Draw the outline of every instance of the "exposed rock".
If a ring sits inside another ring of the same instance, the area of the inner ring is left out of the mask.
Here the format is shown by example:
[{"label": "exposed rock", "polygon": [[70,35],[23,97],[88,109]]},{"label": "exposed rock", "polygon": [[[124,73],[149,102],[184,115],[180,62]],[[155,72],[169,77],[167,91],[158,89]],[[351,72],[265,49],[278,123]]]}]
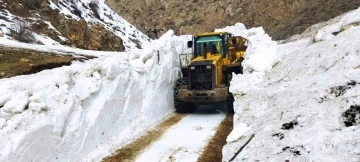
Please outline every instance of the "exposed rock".
[{"label": "exposed rock", "polygon": [[85,43],[88,49],[98,50],[102,50],[111,49],[117,51],[123,51],[124,49],[124,47],[122,45],[122,40],[118,37],[112,34],[113,33],[105,29],[102,25],[97,24],[92,26],[87,30],[87,31],[85,35],[85,40],[88,40]]},{"label": "exposed rock", "polygon": [[25,58],[21,58],[20,61],[22,63],[29,63],[31,60]]},{"label": "exposed rock", "polygon": [[39,45],[43,45],[45,44],[41,41],[37,41],[37,44]]},{"label": "exposed rock", "polygon": [[65,41],[60,40],[57,32],[49,28],[48,25],[43,22],[39,22],[38,24],[33,27],[33,29],[37,28],[41,30],[40,33],[44,33],[53,39],[65,45],[71,46],[79,48],[92,50],[115,51],[124,51],[124,47],[121,38],[117,36],[113,33],[105,28],[103,25],[97,24],[89,25],[83,18],[79,21],[75,21],[71,19],[66,19],[62,14],[61,16],[58,12],[48,8],[39,13],[43,16],[41,17],[46,17],[51,23],[67,40]]},{"label": "exposed rock", "polygon": [[[83,18],[79,21],[72,19],[67,18],[64,14],[60,14],[60,12],[49,7],[48,0],[4,0],[0,2],[0,9],[6,9],[11,13],[18,16],[23,17],[29,22],[32,22],[29,28],[36,33],[47,36],[56,41],[64,45],[79,48],[92,50],[115,51],[125,51],[121,38],[117,36],[111,31],[106,29],[103,25],[99,24],[88,24]],[[41,16],[41,20],[28,19],[26,18],[32,17],[33,18]],[[52,26],[56,28],[56,30],[49,26],[45,21],[50,22]],[[43,44],[43,42],[29,42],[32,43]],[[52,0],[56,4],[60,3],[56,0]],[[59,36],[66,38],[66,40],[62,40]],[[2,35],[1,30],[0,32],[0,38]]]},{"label": "exposed rock", "polygon": [[360,106],[358,105],[353,105],[349,108],[351,109],[346,110],[342,115],[345,126],[348,127],[355,126],[360,124]]}]

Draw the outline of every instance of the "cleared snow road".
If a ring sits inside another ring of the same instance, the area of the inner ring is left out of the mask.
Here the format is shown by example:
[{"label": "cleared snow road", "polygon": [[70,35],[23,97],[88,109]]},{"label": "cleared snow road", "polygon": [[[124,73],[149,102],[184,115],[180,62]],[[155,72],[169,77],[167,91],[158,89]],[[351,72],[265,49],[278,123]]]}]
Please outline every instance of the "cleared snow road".
[{"label": "cleared snow road", "polygon": [[216,132],[217,127],[225,117],[227,115],[219,110],[200,107],[198,112],[195,114],[190,114],[185,117],[176,124],[171,127],[159,140],[155,142],[136,158],[135,162],[147,162],[151,161],[156,162],[166,162],[170,161],[175,162],[194,162],[198,159],[201,154],[204,147],[205,147]]},{"label": "cleared snow road", "polygon": [[[179,120],[165,130],[159,138],[155,138],[152,142],[143,148],[131,160],[127,159],[125,160],[122,155],[112,155],[117,158],[108,158],[104,161],[123,161],[150,162],[196,162],[209,142],[213,137],[217,131],[217,128],[221,122],[225,119],[227,113],[225,104],[218,104],[213,106],[200,106],[196,113],[185,115],[176,114],[175,116],[182,116]],[[126,147],[120,149],[123,154],[127,154],[123,151],[130,152],[134,149],[127,149]],[[144,142],[135,142],[139,147]],[[222,154],[220,150],[218,154]],[[145,138],[151,138],[150,136]],[[133,148],[135,147],[130,145]]]}]

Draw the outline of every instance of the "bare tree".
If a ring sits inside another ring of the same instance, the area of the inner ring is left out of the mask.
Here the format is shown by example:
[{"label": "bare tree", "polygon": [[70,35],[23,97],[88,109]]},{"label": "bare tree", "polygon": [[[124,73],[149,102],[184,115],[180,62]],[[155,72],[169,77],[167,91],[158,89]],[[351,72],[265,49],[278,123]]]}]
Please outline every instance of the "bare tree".
[{"label": "bare tree", "polygon": [[43,3],[43,0],[25,0],[24,5],[25,3],[25,7],[31,10],[35,10],[41,8],[41,4]]}]

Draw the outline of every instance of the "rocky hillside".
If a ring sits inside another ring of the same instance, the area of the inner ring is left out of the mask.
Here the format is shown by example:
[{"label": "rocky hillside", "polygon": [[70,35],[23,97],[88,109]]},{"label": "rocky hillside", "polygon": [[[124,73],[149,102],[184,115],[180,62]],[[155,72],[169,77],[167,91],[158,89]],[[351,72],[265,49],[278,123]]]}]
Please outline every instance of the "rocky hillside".
[{"label": "rocky hillside", "polygon": [[29,43],[51,45],[65,45],[84,49],[110,51],[122,51],[134,48],[141,48],[142,43],[146,42],[150,39],[143,34],[121,17],[115,13],[102,2],[95,0],[6,0],[0,0],[0,36],[22,42]]},{"label": "rocky hillside", "polygon": [[179,0],[105,0],[106,3],[115,11],[131,23],[151,37],[156,37],[169,29],[173,29],[179,34],[192,34],[200,32],[208,31],[234,24],[238,22],[242,22],[248,27],[263,26],[266,32],[270,34],[274,39],[285,39],[290,36],[298,33],[302,33],[306,28],[313,24],[324,21],[356,8],[360,7],[360,1],[348,0],[334,0],[330,1],[326,0],[274,0],[270,1],[258,0],[242,0],[238,1],[228,0],[206,0],[208,1],[194,0],[187,1]]}]

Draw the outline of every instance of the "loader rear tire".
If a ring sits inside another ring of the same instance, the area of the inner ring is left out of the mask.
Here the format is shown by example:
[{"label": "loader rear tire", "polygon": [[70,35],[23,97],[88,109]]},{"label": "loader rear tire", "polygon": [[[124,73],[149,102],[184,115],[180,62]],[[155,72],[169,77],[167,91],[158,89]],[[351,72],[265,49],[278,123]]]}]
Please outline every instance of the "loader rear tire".
[{"label": "loader rear tire", "polygon": [[[230,93],[229,89],[228,91],[227,104],[228,112],[229,114],[233,114],[234,112],[234,107],[233,105],[234,101],[234,97],[232,93]],[[232,74],[229,74],[225,77],[227,77],[226,80],[227,81],[226,84],[227,87],[230,88],[230,83],[232,79]]]},{"label": "loader rear tire", "polygon": [[177,113],[191,113],[195,111],[195,104],[193,103],[183,101],[179,99],[178,95],[178,91],[182,85],[188,85],[188,81],[189,82],[187,78],[180,78],[176,81],[174,89],[174,105]]}]

